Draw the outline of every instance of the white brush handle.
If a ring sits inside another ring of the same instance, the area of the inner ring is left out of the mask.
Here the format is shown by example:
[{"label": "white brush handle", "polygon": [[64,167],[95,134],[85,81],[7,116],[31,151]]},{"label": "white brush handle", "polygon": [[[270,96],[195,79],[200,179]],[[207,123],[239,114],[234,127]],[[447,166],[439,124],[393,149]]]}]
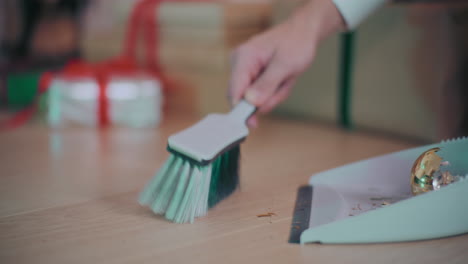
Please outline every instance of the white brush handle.
[{"label": "white brush handle", "polygon": [[245,100],[241,100],[230,112],[228,115],[228,117],[245,123],[248,119],[251,116],[255,113],[257,109],[256,107]]}]

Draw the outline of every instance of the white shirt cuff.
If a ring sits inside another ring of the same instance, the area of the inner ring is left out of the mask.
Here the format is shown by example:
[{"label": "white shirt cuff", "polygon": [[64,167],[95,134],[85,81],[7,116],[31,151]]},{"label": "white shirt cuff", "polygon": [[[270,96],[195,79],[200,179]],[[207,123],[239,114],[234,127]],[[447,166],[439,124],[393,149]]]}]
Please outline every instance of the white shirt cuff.
[{"label": "white shirt cuff", "polygon": [[339,11],[343,17],[346,23],[349,30],[355,29],[358,25],[370,15],[377,9],[389,0],[333,0],[334,3]]}]

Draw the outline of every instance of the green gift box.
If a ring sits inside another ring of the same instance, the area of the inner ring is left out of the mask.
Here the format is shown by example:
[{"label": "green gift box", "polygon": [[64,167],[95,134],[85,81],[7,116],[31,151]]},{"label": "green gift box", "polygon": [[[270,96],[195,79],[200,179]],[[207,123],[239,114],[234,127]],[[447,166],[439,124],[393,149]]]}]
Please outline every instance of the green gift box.
[{"label": "green gift box", "polygon": [[[276,111],[280,114],[336,123],[348,128],[363,129],[424,141],[429,141],[456,136],[456,121],[462,115],[456,103],[458,99],[457,82],[454,73],[459,66],[456,61],[455,36],[452,32],[450,13],[448,9],[440,7],[425,8],[420,6],[406,5],[388,5],[371,16],[354,32],[331,37],[319,49],[314,63],[299,80],[291,95]],[[277,0],[276,17],[280,20],[285,17],[284,10],[292,10],[282,6],[292,4]]]},{"label": "green gift box", "polygon": [[26,72],[24,73],[15,73],[7,75],[6,82],[6,103],[8,108],[14,110],[20,109],[31,105],[34,101],[37,95],[38,91],[39,84],[42,73],[38,72]]}]

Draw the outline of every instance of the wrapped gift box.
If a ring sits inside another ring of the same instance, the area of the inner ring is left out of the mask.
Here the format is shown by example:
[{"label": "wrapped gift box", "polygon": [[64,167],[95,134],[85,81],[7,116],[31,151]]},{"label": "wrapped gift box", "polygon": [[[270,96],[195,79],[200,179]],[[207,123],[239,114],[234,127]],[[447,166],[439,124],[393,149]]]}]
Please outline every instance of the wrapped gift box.
[{"label": "wrapped gift box", "polygon": [[[270,8],[269,4],[228,3],[215,1],[185,2],[170,1],[164,2],[157,9],[152,11],[157,19],[157,23],[159,34],[159,44],[163,50],[159,52],[161,65],[180,65],[175,53],[182,51],[185,58],[184,65],[192,59],[187,53],[186,49],[196,49],[193,61],[199,62],[199,57],[195,54],[200,54],[200,48],[225,48],[230,49],[254,34],[262,30],[268,25],[270,16]],[[106,60],[119,54],[122,49],[129,16],[136,0],[117,0],[113,1],[105,0],[98,0],[91,5],[85,20],[81,45],[84,58],[89,62]],[[172,49],[172,53],[164,54]]]},{"label": "wrapped gift box", "polygon": [[[230,55],[233,48],[250,37],[263,30],[268,26],[270,17],[270,5],[264,1],[255,1],[248,3],[234,3],[218,1],[194,2],[170,1],[162,3],[160,7],[153,11],[157,19],[159,39],[157,54],[164,73],[171,78],[196,90],[195,99],[198,111],[203,114],[210,112],[227,110],[229,106],[226,97],[230,69],[229,64]],[[116,55],[121,51],[127,21],[131,8],[135,1],[110,1],[102,0],[96,2],[86,20],[82,43],[84,58],[89,61],[100,61]],[[143,52],[139,52],[140,58]]]},{"label": "wrapped gift box", "polygon": [[[130,127],[154,127],[161,121],[162,97],[160,84],[158,80],[147,76],[113,76],[107,81],[104,94],[100,93],[100,87],[98,82],[95,78],[87,77],[70,78],[58,77],[53,80],[48,88],[47,97],[47,121],[53,127],[60,127],[74,125],[97,126],[103,125],[100,117],[105,110],[108,117],[108,122],[112,125]],[[105,102],[105,109],[103,110],[101,104]]]}]

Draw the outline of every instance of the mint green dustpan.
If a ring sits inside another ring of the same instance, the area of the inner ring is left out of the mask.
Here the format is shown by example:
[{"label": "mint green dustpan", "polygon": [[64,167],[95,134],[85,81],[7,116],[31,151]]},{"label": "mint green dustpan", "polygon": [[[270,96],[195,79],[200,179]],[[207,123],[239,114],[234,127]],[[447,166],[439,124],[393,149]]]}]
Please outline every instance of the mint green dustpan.
[{"label": "mint green dustpan", "polygon": [[437,191],[433,191],[416,196],[411,196],[410,181],[410,174],[413,163],[424,151],[434,147],[442,147],[438,154],[445,160],[449,161],[452,174],[464,175],[468,174],[468,138],[464,138],[411,149],[382,156],[351,164],[314,175],[309,182],[313,189],[312,196],[312,203],[309,228],[302,233],[300,239],[301,244],[318,242],[323,243],[371,243],[412,241],[439,238],[468,233],[468,178],[444,187]]}]

